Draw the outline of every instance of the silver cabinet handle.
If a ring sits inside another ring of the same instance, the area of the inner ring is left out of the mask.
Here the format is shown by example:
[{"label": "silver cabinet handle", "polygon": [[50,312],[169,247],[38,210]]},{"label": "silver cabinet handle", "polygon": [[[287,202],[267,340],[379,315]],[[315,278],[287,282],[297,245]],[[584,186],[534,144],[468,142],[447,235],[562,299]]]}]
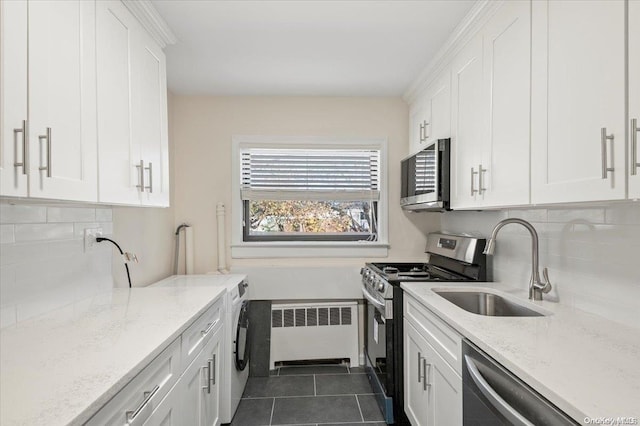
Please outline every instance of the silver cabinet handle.
[{"label": "silver cabinet handle", "polygon": [[210,378],[211,364],[211,360],[207,360],[207,365],[202,368],[207,371],[206,372],[206,381],[207,385],[202,387],[202,389],[207,391],[208,394],[212,393],[211,392],[211,382]]},{"label": "silver cabinet handle", "polygon": [[424,124],[421,123],[420,126],[420,142],[424,142],[425,139],[424,134],[425,128]]},{"label": "silver cabinet handle", "polygon": [[421,371],[422,364],[421,363],[421,354],[422,353],[418,352],[418,375],[417,373],[418,379],[418,383],[420,383],[422,378]]},{"label": "silver cabinet handle", "polygon": [[607,141],[614,141],[614,135],[607,135],[605,126],[601,130],[601,145],[602,167],[602,179],[608,179],[608,172],[612,172],[616,169],[608,166]]},{"label": "silver cabinet handle", "polygon": [[[22,167],[22,174],[27,176],[28,166],[27,148],[26,125],[26,120],[22,120],[22,128],[16,128],[13,130],[14,134],[14,168]],[[22,136],[22,162],[18,162],[18,156],[17,135],[20,133]]]},{"label": "silver cabinet handle", "polygon": [[424,120],[424,136],[425,142],[429,137],[427,130],[428,126],[430,126],[430,123],[426,122],[426,120]]},{"label": "silver cabinet handle", "polygon": [[51,136],[51,128],[47,126],[45,135],[40,135],[38,138],[40,142],[46,139],[46,166],[40,166],[39,169],[41,171],[46,171],[46,177],[52,177],[51,153],[51,147],[52,143]]},{"label": "silver cabinet handle", "polygon": [[475,181],[474,176],[478,174],[472,166],[471,171],[471,196],[473,196],[479,191],[475,189],[474,186]]},{"label": "silver cabinet handle", "polygon": [[486,192],[486,188],[484,187],[484,183],[483,174],[488,170],[484,168],[483,168],[481,163],[479,166],[478,179],[478,194],[480,195]]},{"label": "silver cabinet handle", "polygon": [[144,164],[143,160],[140,160],[140,164],[136,165],[136,169],[138,170],[138,176],[139,184],[135,186],[142,192],[144,192],[145,188],[144,183]]},{"label": "silver cabinet handle", "polygon": [[153,193],[153,178],[152,163],[150,162],[148,167],[143,169],[150,171],[149,172],[149,184],[148,186],[144,186],[144,188],[149,190],[149,193]]},{"label": "silver cabinet handle", "polygon": [[210,371],[211,376],[210,381],[212,385],[215,385],[216,383],[216,354],[213,354],[212,358],[211,359],[211,363],[212,367]]},{"label": "silver cabinet handle", "polygon": [[638,167],[640,167],[640,162],[638,162],[638,146],[637,148],[638,140],[638,132],[640,132],[640,127],[638,127],[637,119],[633,118],[635,119],[631,119],[631,131],[630,135],[631,145],[630,150],[631,148],[631,175],[637,175],[638,171]]},{"label": "silver cabinet handle", "polygon": [[[423,390],[426,391],[428,387],[432,386],[431,385],[430,380],[431,364],[426,362],[426,358],[423,358],[423,369],[424,373],[423,380]],[[428,368],[429,374],[427,374],[427,366]]]},{"label": "silver cabinet handle", "polygon": [[217,319],[211,323],[209,323],[206,329],[201,331],[201,333],[203,336],[209,333],[215,326],[218,323],[219,319]]},{"label": "silver cabinet handle", "polygon": [[467,355],[465,355],[466,366],[471,377],[480,390],[493,406],[495,408],[508,420],[514,425],[519,426],[535,426],[530,422],[514,408],[507,403],[489,384],[484,378],[479,371],[473,360]]},{"label": "silver cabinet handle", "polygon": [[158,384],[149,392],[144,392],[143,394],[144,398],[140,405],[133,411],[126,411],[126,415],[127,423],[132,423],[139,414],[149,402],[160,388]]}]

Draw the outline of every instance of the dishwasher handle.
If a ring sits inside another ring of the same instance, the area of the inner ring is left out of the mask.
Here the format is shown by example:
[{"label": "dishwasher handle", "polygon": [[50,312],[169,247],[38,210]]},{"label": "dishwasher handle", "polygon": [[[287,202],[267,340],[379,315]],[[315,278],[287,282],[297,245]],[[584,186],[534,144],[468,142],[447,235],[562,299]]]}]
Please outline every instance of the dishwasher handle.
[{"label": "dishwasher handle", "polygon": [[473,360],[469,355],[464,355],[466,367],[472,379],[482,393],[495,408],[507,419],[515,426],[536,426],[529,421],[520,413],[503,399],[489,384],[481,374]]}]

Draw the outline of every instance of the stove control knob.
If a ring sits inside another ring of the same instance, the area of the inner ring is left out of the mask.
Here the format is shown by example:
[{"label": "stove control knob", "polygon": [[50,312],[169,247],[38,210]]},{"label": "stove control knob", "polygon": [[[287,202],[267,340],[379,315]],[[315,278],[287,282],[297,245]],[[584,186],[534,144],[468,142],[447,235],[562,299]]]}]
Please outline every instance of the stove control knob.
[{"label": "stove control knob", "polygon": [[379,280],[376,286],[376,289],[380,292],[384,292],[385,288],[385,286],[384,282],[380,280],[380,282]]}]

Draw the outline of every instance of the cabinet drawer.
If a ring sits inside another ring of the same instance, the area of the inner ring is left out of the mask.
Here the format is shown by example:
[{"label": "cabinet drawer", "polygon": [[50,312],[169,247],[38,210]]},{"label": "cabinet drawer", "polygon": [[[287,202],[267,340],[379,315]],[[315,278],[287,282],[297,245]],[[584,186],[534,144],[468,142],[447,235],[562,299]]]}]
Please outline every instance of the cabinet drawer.
[{"label": "cabinet drawer", "polygon": [[181,339],[177,338],[159,355],[119,392],[86,423],[90,426],[107,425],[140,425],[144,423],[174,385],[182,372],[180,358]]},{"label": "cabinet drawer", "polygon": [[426,337],[428,341],[443,359],[449,363],[460,376],[463,368],[461,360],[462,352],[462,339],[459,334],[415,299],[405,293],[404,304],[404,315],[407,320],[411,322],[422,335]]},{"label": "cabinet drawer", "polygon": [[225,296],[222,296],[204,313],[194,321],[182,335],[182,371],[187,368],[222,324],[222,318],[224,314],[224,304]]}]

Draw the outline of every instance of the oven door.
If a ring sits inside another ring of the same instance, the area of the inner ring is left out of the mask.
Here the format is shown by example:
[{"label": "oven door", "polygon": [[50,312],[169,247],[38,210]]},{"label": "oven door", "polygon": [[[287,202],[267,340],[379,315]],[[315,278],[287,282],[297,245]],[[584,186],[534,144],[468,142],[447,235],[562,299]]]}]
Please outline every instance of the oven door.
[{"label": "oven door", "polygon": [[393,367],[393,320],[385,317],[385,304],[377,300],[364,289],[363,290],[367,303],[366,318],[367,337],[365,342],[366,372],[372,387],[373,392],[382,411],[386,422],[390,424],[394,423],[393,408]]}]

